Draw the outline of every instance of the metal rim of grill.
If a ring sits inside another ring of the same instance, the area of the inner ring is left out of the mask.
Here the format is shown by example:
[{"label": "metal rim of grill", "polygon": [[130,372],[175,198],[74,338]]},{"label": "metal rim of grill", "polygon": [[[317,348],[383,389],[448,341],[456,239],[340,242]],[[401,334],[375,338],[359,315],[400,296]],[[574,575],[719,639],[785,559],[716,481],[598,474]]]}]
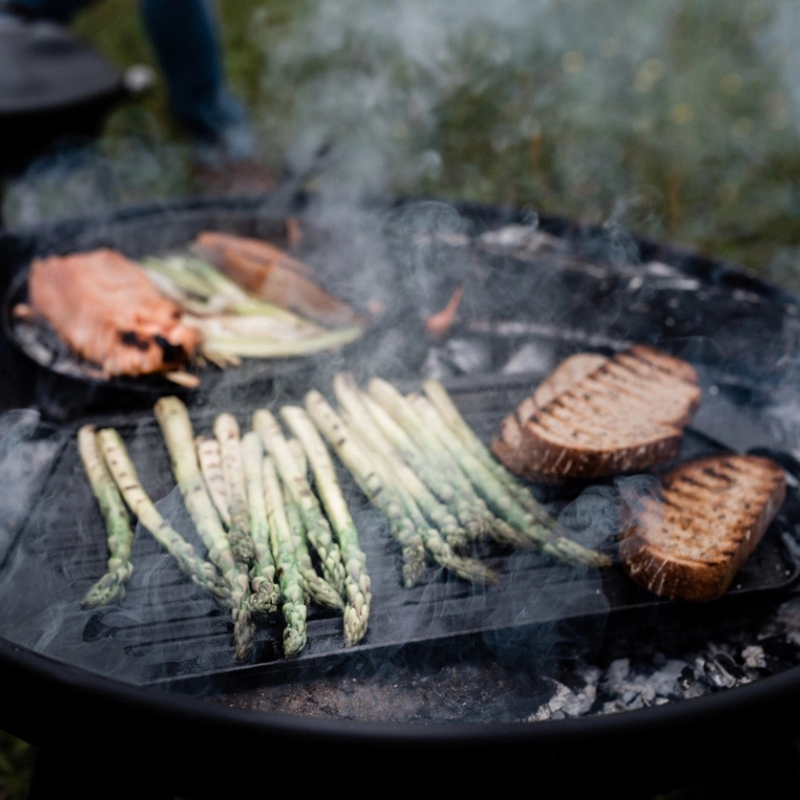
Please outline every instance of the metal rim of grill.
[{"label": "metal rim of grill", "polygon": [[[620,749],[641,752],[643,740],[652,737],[666,758],[683,758],[685,770],[700,769],[699,761],[724,753],[726,747],[752,745],[754,752],[795,727],[797,671],[791,669],[735,691],[623,714],[529,725],[487,723],[479,725],[403,726],[258,714],[211,704],[200,699],[133,687],[48,658],[0,638],[0,650],[10,682],[21,690],[8,706],[9,716],[19,731],[33,740],[43,737],[37,726],[49,728],[45,740],[72,727],[90,735],[98,722],[124,737],[154,736],[166,742],[172,735],[183,739],[178,750],[203,757],[222,750],[235,763],[237,746],[245,752],[267,744],[288,749],[309,736],[328,751],[330,761],[339,760],[352,745],[384,759],[393,748],[399,749],[391,758],[394,764],[404,750],[421,758],[433,748],[451,770],[465,754],[523,754],[533,750],[566,766],[576,748],[595,767],[619,757]],[[690,273],[727,292],[754,292],[780,309],[795,303],[793,297],[714,261],[679,251],[676,257]],[[84,220],[26,234],[28,247],[50,249],[70,246],[83,237],[98,238],[97,222]],[[188,203],[189,213],[210,214],[242,213],[242,205],[232,202],[221,204]],[[135,212],[122,212],[115,221],[125,226],[126,218],[135,225],[148,216],[157,218],[165,209],[148,209],[138,218]],[[483,212],[489,220],[515,220],[514,212],[486,208]],[[577,232],[567,221],[543,221],[555,230]],[[670,258],[667,252],[645,241],[641,251]],[[745,392],[756,391],[760,374],[741,388]],[[87,721],[74,725],[78,705],[84,709]],[[3,235],[18,247],[24,237]],[[643,768],[632,767],[627,774],[637,776]],[[700,750],[705,741],[706,753],[691,753],[693,747]],[[204,737],[226,740],[212,745]],[[748,734],[744,720],[754,728]]]}]

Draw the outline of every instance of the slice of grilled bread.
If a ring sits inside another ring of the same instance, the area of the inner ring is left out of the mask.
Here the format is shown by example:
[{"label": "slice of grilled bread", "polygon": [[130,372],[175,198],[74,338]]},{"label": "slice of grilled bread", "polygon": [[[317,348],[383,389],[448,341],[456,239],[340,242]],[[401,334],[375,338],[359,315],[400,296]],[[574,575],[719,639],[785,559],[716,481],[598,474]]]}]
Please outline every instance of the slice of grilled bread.
[{"label": "slice of grilled bread", "polygon": [[537,390],[503,421],[499,435],[492,442],[493,453],[513,472],[536,482],[558,482],[571,479],[593,479],[644,468],[676,459],[680,449],[684,428],[696,412],[700,399],[700,389],[696,373],[687,362],[645,346],[636,346],[612,357],[583,353],[567,358]]},{"label": "slice of grilled bread", "polygon": [[620,555],[625,571],[636,583],[661,596],[692,601],[708,601],[718,598],[727,590],[736,574],[755,549],[784,500],[786,491],[784,471],[774,462],[762,457],[733,454],[709,456],[679,466],[663,478],[663,497],[642,497],[630,504],[628,525],[621,538]]}]

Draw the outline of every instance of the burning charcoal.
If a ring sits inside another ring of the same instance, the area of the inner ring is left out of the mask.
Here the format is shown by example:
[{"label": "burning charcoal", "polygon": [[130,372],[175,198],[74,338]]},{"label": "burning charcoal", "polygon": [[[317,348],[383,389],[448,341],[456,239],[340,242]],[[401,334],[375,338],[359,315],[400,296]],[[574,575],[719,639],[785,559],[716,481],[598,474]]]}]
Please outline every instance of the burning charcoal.
[{"label": "burning charcoal", "polygon": [[680,673],[679,686],[681,687],[683,699],[689,699],[699,697],[704,695],[708,692],[701,682],[697,678],[694,669],[687,664]]},{"label": "burning charcoal", "polygon": [[422,373],[426,378],[440,380],[445,380],[455,374],[452,364],[445,357],[445,352],[443,347],[433,347],[429,349],[422,367]]},{"label": "burning charcoal", "polygon": [[555,687],[555,693],[547,703],[543,705],[525,720],[530,722],[581,716],[587,713],[595,702],[596,696],[596,685],[587,685],[583,691],[576,693],[565,685],[557,681],[553,680]]},{"label": "burning charcoal", "polygon": [[551,348],[544,349],[540,343],[527,343],[518,350],[514,352],[500,371],[504,374],[535,373],[546,373],[552,370],[552,359]]},{"label": "burning charcoal", "polygon": [[536,226],[515,224],[506,226],[497,230],[487,232],[478,237],[478,243],[491,250],[505,250],[519,256],[523,255],[568,253],[571,249],[566,241],[550,234],[538,230]]},{"label": "burning charcoal", "polygon": [[626,658],[621,658],[613,661],[607,670],[605,682],[613,686],[620,684],[627,679],[630,673],[630,659]]},{"label": "burning charcoal", "polygon": [[630,690],[624,693],[621,699],[626,709],[631,710],[650,706],[652,698],[647,698],[644,694]]},{"label": "burning charcoal", "polygon": [[725,667],[730,665],[721,663],[725,659],[718,659],[710,656],[700,661],[701,669],[708,678],[712,686],[716,688],[734,688],[738,683],[736,677],[729,672]]},{"label": "burning charcoal", "polygon": [[742,669],[731,655],[724,651],[715,654],[715,661],[729,674],[739,683],[745,683],[750,682]]},{"label": "burning charcoal", "polygon": [[604,692],[612,698],[606,704],[603,712],[610,713],[616,711],[660,705],[686,697],[688,691],[693,697],[708,693],[705,687],[698,687],[693,670],[685,661],[677,659],[667,659],[662,653],[655,653],[651,663],[637,671],[632,668],[629,658],[620,658],[610,664],[601,685]]},{"label": "burning charcoal", "polygon": [[427,357],[423,373],[425,377],[436,378],[437,374],[429,374],[428,370],[432,373],[440,373],[439,378],[449,375],[470,374],[485,372],[491,370],[492,355],[490,345],[484,340],[476,339],[450,339],[443,346],[431,348]]},{"label": "burning charcoal", "polygon": [[760,641],[772,669],[775,670],[778,663],[786,665],[793,665],[799,662],[798,646],[800,646],[800,635],[795,628],[783,628],[778,632],[769,636],[762,637]]},{"label": "burning charcoal", "polygon": [[755,645],[751,645],[744,648],[741,655],[746,667],[752,670],[761,670],[766,669],[767,665],[764,651],[762,647]]},{"label": "burning charcoal", "polygon": [[682,688],[680,682],[686,668],[686,664],[683,660],[669,659],[665,665],[651,676],[650,680],[653,685],[657,700],[656,702],[667,700],[674,700],[679,699],[682,695]]}]

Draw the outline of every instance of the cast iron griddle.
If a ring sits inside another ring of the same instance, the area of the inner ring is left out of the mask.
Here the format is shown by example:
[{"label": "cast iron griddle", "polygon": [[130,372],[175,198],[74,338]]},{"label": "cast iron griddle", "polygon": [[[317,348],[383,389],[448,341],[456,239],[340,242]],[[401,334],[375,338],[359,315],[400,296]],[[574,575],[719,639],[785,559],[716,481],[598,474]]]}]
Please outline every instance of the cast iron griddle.
[{"label": "cast iron griddle", "polygon": [[[281,648],[282,617],[276,614],[259,627],[253,659],[242,663],[234,661],[230,615],[184,576],[148,533],[138,530],[133,555],[135,570],[122,603],[93,611],[82,611],[78,603],[88,588],[104,572],[107,557],[103,523],[80,464],[74,435],[68,436],[59,451],[42,491],[42,500],[32,512],[3,565],[5,586],[14,585],[14,597],[1,597],[10,618],[20,620],[16,639],[46,654],[139,685],[160,685],[207,693],[233,679],[267,673],[278,679],[301,669],[322,673],[355,659],[377,662],[410,647],[458,648],[476,639],[517,647],[532,626],[555,625],[680,605],[661,600],[634,585],[617,566],[603,572],[565,566],[533,551],[515,551],[492,544],[480,545],[475,554],[500,573],[497,586],[475,587],[431,565],[414,588],[401,586],[399,553],[383,518],[373,510],[343,472],[342,479],[367,557],[374,592],[368,637],[354,648],[344,647],[341,615],[313,606],[309,609],[309,644],[297,659],[284,660]],[[789,587],[798,578],[798,564],[782,539],[800,520],[797,492],[790,490],[785,506],[725,597],[710,605],[716,610],[732,609],[742,597],[750,602]],[[98,422],[115,425],[125,439],[145,487],[174,525],[202,551],[174,485],[160,431],[152,415]],[[487,442],[510,407],[544,376],[527,376],[464,381],[450,387],[453,397],[474,430]],[[602,548],[614,553],[614,481],[592,486],[589,494],[605,499],[592,534]],[[685,438],[680,460],[725,449],[691,428]],[[556,514],[587,489],[587,484],[551,490],[540,496]],[[214,411],[192,411],[196,434],[211,431]],[[252,407],[236,414],[246,431]],[[576,536],[585,535],[586,519],[575,527]],[[298,398],[284,397],[282,402],[298,402]],[[561,518],[584,519],[580,513]]]}]

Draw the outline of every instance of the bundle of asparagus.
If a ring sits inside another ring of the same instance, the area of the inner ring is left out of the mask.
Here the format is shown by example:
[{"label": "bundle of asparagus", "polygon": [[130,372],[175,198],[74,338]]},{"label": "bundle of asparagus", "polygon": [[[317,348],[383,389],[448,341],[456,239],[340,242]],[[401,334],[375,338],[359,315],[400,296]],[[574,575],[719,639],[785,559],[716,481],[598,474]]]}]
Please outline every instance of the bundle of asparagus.
[{"label": "bundle of asparagus", "polygon": [[[311,601],[344,613],[344,641],[351,646],[366,636],[371,595],[364,554],[331,465],[325,466],[325,450],[309,421],[295,420],[308,452],[298,439],[286,439],[276,419],[264,409],[253,414],[256,428],[241,436],[237,419],[227,412],[216,415],[213,437],[195,436],[186,406],[177,397],[165,397],[156,402],[155,413],[163,434],[175,478],[186,508],[207,551],[207,561],[161,516],[143,488],[119,434],[111,428],[96,432],[93,425],[83,426],[78,437],[82,460],[107,526],[110,556],[109,570],[84,598],[85,608],[123,598],[125,582],[131,573],[130,552],[133,536],[126,505],[193,580],[231,609],[237,659],[251,656],[257,621],[280,608],[285,619],[284,652],[287,657],[298,654],[306,644],[306,607]],[[309,461],[324,498],[320,504],[304,477]],[[337,541],[324,513],[327,509],[338,537]],[[322,565],[323,575],[316,573],[314,558]]]},{"label": "bundle of asparagus", "polygon": [[608,566],[611,559],[568,539],[527,488],[501,466],[465,422],[442,385],[432,380],[423,383],[423,392],[405,396],[388,382],[374,378],[363,392],[350,375],[337,374],[332,387],[340,408],[334,408],[316,389],[306,393],[304,407],[286,405],[276,415],[264,408],[253,411],[252,429],[241,435],[236,416],[220,412],[214,422],[214,436],[195,436],[186,406],[176,397],[160,398],[154,409],[169,452],[172,471],[209,559],[202,558],[160,515],[143,490],[119,434],[110,429],[97,432],[89,425],[78,434],[82,458],[109,530],[109,571],[85,597],[86,606],[120,599],[132,570],[129,557],[132,534],[122,500],[192,579],[231,609],[237,659],[249,658],[258,620],[280,609],[284,619],[284,652],[287,657],[300,653],[306,644],[307,607],[312,602],[342,612],[345,643],[353,646],[367,634],[372,595],[366,560],[329,451],[334,452],[370,502],[383,513],[402,553],[403,584],[415,585],[430,561],[475,584],[494,584],[498,576],[467,551],[483,536],[517,548],[532,547],[572,564],[596,567]]},{"label": "bundle of asparagus", "polygon": [[461,577],[477,583],[492,583],[497,577],[473,559],[461,555],[472,540],[484,535],[515,547],[538,547],[548,554],[572,564],[599,567],[611,565],[608,556],[582,546],[564,536],[557,523],[516,478],[499,464],[463,419],[443,386],[434,380],[424,383],[424,393],[405,397],[388,382],[373,378],[366,393],[359,390],[351,376],[340,374],[334,378],[334,391],[342,409],[339,413],[315,390],[306,395],[307,411],[369,499],[382,510],[403,549],[405,584],[412,585],[419,577],[428,553],[440,564]]}]

